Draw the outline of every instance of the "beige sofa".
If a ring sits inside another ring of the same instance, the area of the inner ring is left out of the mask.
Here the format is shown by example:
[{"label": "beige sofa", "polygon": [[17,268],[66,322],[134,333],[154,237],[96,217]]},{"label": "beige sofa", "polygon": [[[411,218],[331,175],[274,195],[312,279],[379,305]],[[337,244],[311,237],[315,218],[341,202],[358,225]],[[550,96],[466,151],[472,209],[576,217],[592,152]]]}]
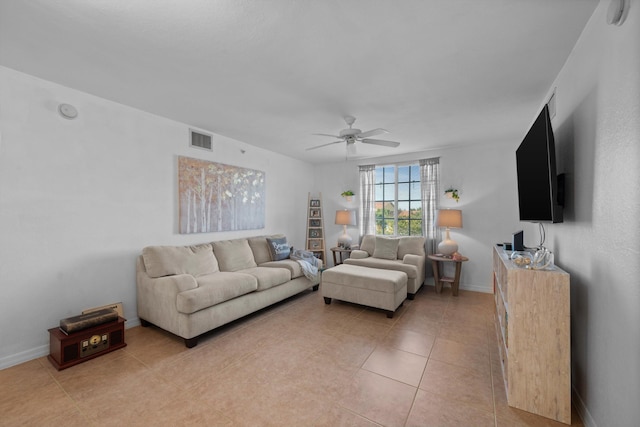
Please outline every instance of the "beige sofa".
[{"label": "beige sofa", "polygon": [[274,260],[267,238],[279,238],[280,244],[285,236],[262,236],[222,241],[192,246],[152,246],[144,248],[137,260],[137,303],[138,315],[143,326],[153,324],[183,338],[187,347],[194,347],[200,335],[218,327],[311,288],[316,291],[319,285],[306,278],[300,264],[292,259]]},{"label": "beige sofa", "polygon": [[394,238],[370,235],[365,235],[362,240],[360,248],[351,252],[350,257],[343,262],[347,264],[382,269],[401,271],[407,273],[407,298],[412,299],[425,281],[426,267],[425,237],[417,236],[406,236]]}]

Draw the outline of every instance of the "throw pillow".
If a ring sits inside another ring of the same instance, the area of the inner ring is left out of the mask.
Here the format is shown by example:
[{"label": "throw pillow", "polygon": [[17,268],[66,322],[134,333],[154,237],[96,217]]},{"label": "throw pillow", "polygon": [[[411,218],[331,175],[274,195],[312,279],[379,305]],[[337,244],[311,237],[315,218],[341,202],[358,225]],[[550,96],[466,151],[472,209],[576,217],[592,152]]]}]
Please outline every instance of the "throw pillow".
[{"label": "throw pillow", "polygon": [[375,247],[374,251],[372,256],[376,258],[386,259],[393,260],[397,259],[397,253],[399,240],[394,238],[387,238],[376,236]]},{"label": "throw pillow", "polygon": [[265,236],[260,236],[258,237],[253,237],[248,239],[249,245],[253,253],[256,264],[259,265],[271,261],[271,258],[268,244]]},{"label": "throw pillow", "polygon": [[403,259],[405,255],[410,254],[421,256],[425,256],[425,238],[420,236],[406,236],[399,239],[398,250],[398,259]]},{"label": "throw pillow", "polygon": [[255,261],[253,253],[248,243],[247,239],[234,239],[236,240],[219,241],[213,242],[213,251],[218,261],[220,270],[227,272],[231,272],[258,266]]},{"label": "throw pillow", "polygon": [[376,236],[374,235],[365,235],[362,239],[360,246],[360,250],[362,250],[367,252],[369,256],[372,256],[375,249]]},{"label": "throw pillow", "polygon": [[214,255],[210,244],[202,244],[204,245],[184,246],[151,246],[143,248],[142,255],[147,273],[150,277],[155,278],[171,275],[182,274],[190,274],[196,276],[207,274],[219,271],[218,263]]},{"label": "throw pillow", "polygon": [[268,244],[272,262],[285,259],[289,258],[290,252],[290,247],[285,237],[281,238],[266,238]]}]

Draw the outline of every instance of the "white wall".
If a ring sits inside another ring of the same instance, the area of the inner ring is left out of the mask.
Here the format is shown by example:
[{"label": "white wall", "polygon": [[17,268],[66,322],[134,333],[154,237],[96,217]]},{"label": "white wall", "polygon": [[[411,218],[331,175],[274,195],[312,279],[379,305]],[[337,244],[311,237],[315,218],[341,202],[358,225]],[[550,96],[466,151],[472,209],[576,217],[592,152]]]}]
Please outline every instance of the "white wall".
[{"label": "white wall", "polygon": [[[334,246],[343,228],[334,224],[331,215],[336,209],[359,208],[359,192],[358,165],[371,164],[381,165],[419,160],[423,158],[440,157],[441,185],[442,194],[450,185],[460,191],[460,201],[456,202],[441,195],[440,207],[462,209],[463,229],[451,230],[451,237],[459,244],[459,252],[471,259],[463,265],[460,288],[484,292],[493,292],[491,253],[494,243],[510,241],[512,233],[523,227],[518,223],[517,190],[515,167],[515,149],[517,145],[513,140],[500,143],[481,143],[454,148],[433,150],[407,155],[401,155],[316,166],[316,183],[323,195],[329,221],[325,225],[327,232],[327,245]],[[346,189],[352,189],[357,195],[351,203],[346,202],[339,194]],[[348,229],[355,242],[359,237],[358,227]]]},{"label": "white wall", "polygon": [[[48,329],[57,325],[60,319],[77,314],[86,308],[122,301],[128,326],[137,324],[135,289],[135,259],[145,245],[188,244],[245,236],[284,232],[295,246],[304,246],[307,192],[315,185],[308,164],[227,138],[214,136],[214,153],[188,147],[188,126],[45,81],[0,66],[0,326],[0,369],[48,353]],[[178,154],[266,171],[266,229],[235,232],[182,235],[177,234],[176,165]],[[57,113],[59,103],[70,103],[80,111],[77,120],[66,120]]]},{"label": "white wall", "polygon": [[[587,426],[637,426],[640,419],[640,291],[639,281],[640,271],[639,243],[640,239],[640,194],[638,187],[640,179],[640,1],[627,1],[629,14],[621,27],[606,25],[608,1],[600,3],[550,91],[557,86],[557,114],[552,123],[555,131],[559,168],[567,173],[567,198],[564,223],[547,226],[547,246],[555,252],[556,262],[571,274],[572,380],[576,397],[575,401]],[[533,235],[538,232],[528,226],[525,234]]]}]

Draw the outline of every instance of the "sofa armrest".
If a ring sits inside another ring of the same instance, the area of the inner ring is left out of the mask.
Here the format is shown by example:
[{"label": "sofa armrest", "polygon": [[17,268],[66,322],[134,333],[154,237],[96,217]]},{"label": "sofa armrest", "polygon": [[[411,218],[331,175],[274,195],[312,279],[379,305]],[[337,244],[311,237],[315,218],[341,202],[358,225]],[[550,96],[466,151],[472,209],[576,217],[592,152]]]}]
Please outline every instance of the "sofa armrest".
[{"label": "sofa armrest", "polygon": [[138,269],[137,274],[137,301],[138,317],[179,335],[177,316],[177,295],[184,291],[198,287],[195,277],[189,274],[183,274],[168,276],[157,278],[150,278],[145,271]]},{"label": "sofa armrest", "polygon": [[148,276],[142,278],[142,287],[146,287],[152,292],[162,295],[173,297],[177,296],[177,294],[187,290],[193,289],[198,287],[197,281],[193,275],[187,274],[180,274],[178,275],[174,275],[157,278],[151,278]]},{"label": "sofa armrest", "polygon": [[418,272],[417,275],[419,284],[424,282],[426,271],[425,261],[426,263],[426,257],[422,255],[406,254],[403,258],[403,263],[412,265],[416,266]]},{"label": "sofa armrest", "polygon": [[369,257],[369,255],[367,251],[361,250],[355,249],[357,250],[352,250],[350,254],[350,258],[359,259],[361,259]]}]

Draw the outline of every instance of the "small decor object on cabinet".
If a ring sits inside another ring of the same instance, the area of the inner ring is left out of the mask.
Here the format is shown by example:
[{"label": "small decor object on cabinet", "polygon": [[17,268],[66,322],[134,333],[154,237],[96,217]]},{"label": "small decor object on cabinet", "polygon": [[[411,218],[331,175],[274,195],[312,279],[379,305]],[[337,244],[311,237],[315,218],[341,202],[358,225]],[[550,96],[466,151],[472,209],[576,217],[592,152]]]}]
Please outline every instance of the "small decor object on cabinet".
[{"label": "small decor object on cabinet", "polygon": [[459,202],[460,197],[457,189],[452,188],[448,188],[450,189],[445,190],[445,196],[448,198],[453,199],[457,202]]},{"label": "small decor object on cabinet", "polygon": [[529,268],[531,264],[531,255],[529,252],[521,251],[514,251],[510,256],[511,261],[518,267]]},{"label": "small decor object on cabinet", "polygon": [[307,237],[306,250],[313,252],[316,257],[320,259],[325,263],[325,252],[324,233],[322,209],[322,199],[321,194],[317,197],[311,197],[311,193],[309,193],[307,227]]}]

